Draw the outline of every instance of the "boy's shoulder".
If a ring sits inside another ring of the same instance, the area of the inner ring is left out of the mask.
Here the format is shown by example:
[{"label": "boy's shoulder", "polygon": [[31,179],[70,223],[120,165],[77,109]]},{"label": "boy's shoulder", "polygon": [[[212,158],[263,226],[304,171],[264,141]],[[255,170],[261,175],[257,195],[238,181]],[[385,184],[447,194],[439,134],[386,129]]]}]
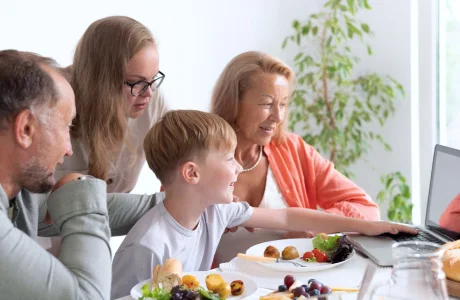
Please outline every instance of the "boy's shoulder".
[{"label": "boy's shoulder", "polygon": [[167,216],[167,212],[162,201],[164,198],[162,199],[141,218],[137,222],[132,228],[127,235],[120,246],[117,252],[124,250],[124,248],[137,244],[150,248],[150,244],[154,244],[153,241],[157,241],[161,239],[165,234],[168,234],[169,230],[167,230],[169,222],[166,220]]},{"label": "boy's shoulder", "polygon": [[234,202],[227,204],[216,204],[209,206],[206,210],[204,214],[205,222],[215,222],[214,218],[218,218],[221,224],[225,228],[230,225],[236,226],[247,221],[252,214],[252,207],[246,202]]}]

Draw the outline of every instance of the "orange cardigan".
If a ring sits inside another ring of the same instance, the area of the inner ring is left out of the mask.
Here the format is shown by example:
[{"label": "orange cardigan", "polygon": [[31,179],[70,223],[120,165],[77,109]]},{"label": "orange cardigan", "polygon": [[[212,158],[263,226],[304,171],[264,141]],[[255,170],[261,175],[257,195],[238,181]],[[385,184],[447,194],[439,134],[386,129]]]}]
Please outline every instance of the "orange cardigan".
[{"label": "orange cardigan", "polygon": [[378,207],[366,192],[351,181],[334,168],[334,164],[324,158],[311,146],[305,143],[301,137],[291,133],[287,133],[285,141],[281,144],[277,144],[273,141],[264,147],[264,152],[268,158],[269,163],[275,178],[287,204],[291,207],[299,207],[315,209],[319,207],[325,211],[340,215],[369,220],[380,220],[380,215]]}]

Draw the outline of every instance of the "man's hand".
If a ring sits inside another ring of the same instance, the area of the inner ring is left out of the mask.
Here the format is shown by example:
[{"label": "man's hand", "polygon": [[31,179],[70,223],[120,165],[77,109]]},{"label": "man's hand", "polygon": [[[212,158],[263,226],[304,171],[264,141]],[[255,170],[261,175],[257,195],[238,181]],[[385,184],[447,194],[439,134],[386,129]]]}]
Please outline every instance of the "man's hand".
[{"label": "man's hand", "polygon": [[[56,183],[53,188],[52,191],[53,192],[55,191],[64,185],[70,182],[78,180],[85,177],[83,176],[86,176],[78,173],[69,173],[64,176],[57,182]],[[47,210],[46,215],[44,221],[45,223],[50,225],[54,223],[53,222],[50,216],[48,211]]]},{"label": "man's hand", "polygon": [[82,179],[83,178],[85,178],[85,175],[77,173],[69,173],[62,177],[54,186],[52,192],[56,191],[58,189],[64,185],[70,182]]},{"label": "man's hand", "polygon": [[362,230],[359,232],[365,235],[373,236],[382,234],[387,233],[394,234],[398,234],[399,232],[412,234],[416,235],[418,232],[418,230],[414,228],[405,225],[394,223],[383,221],[372,221],[374,222],[369,222],[368,226],[363,226]]},{"label": "man's hand", "polygon": [[282,237],[285,239],[302,238],[312,238],[316,236],[316,233],[311,231],[307,231],[305,232],[288,232]]}]

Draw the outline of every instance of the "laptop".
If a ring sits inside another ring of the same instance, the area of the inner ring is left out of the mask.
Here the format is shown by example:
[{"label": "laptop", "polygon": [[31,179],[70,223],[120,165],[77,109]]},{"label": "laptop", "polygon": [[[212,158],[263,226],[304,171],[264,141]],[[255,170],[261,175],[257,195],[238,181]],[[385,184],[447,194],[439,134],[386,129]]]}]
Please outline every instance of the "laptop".
[{"label": "laptop", "polygon": [[456,222],[452,220],[456,213],[460,216],[460,150],[454,149],[436,144],[433,159],[427,207],[425,214],[425,222],[424,226],[417,226],[419,233],[418,235],[398,234],[393,236],[390,234],[374,237],[370,237],[357,234],[350,234],[346,237],[355,246],[356,250],[367,256],[377,264],[381,266],[393,266],[392,247],[393,243],[398,242],[415,240],[416,241],[429,241],[439,244],[443,244],[449,241],[460,239],[460,221]]}]

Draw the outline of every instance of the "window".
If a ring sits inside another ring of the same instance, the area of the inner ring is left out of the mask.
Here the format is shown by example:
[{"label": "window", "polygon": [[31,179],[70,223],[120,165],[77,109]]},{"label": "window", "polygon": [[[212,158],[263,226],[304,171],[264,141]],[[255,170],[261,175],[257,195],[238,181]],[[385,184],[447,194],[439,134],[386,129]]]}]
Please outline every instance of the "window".
[{"label": "window", "polygon": [[440,143],[452,147],[460,149],[460,0],[439,0],[439,71],[438,75],[439,85],[439,135]]}]

